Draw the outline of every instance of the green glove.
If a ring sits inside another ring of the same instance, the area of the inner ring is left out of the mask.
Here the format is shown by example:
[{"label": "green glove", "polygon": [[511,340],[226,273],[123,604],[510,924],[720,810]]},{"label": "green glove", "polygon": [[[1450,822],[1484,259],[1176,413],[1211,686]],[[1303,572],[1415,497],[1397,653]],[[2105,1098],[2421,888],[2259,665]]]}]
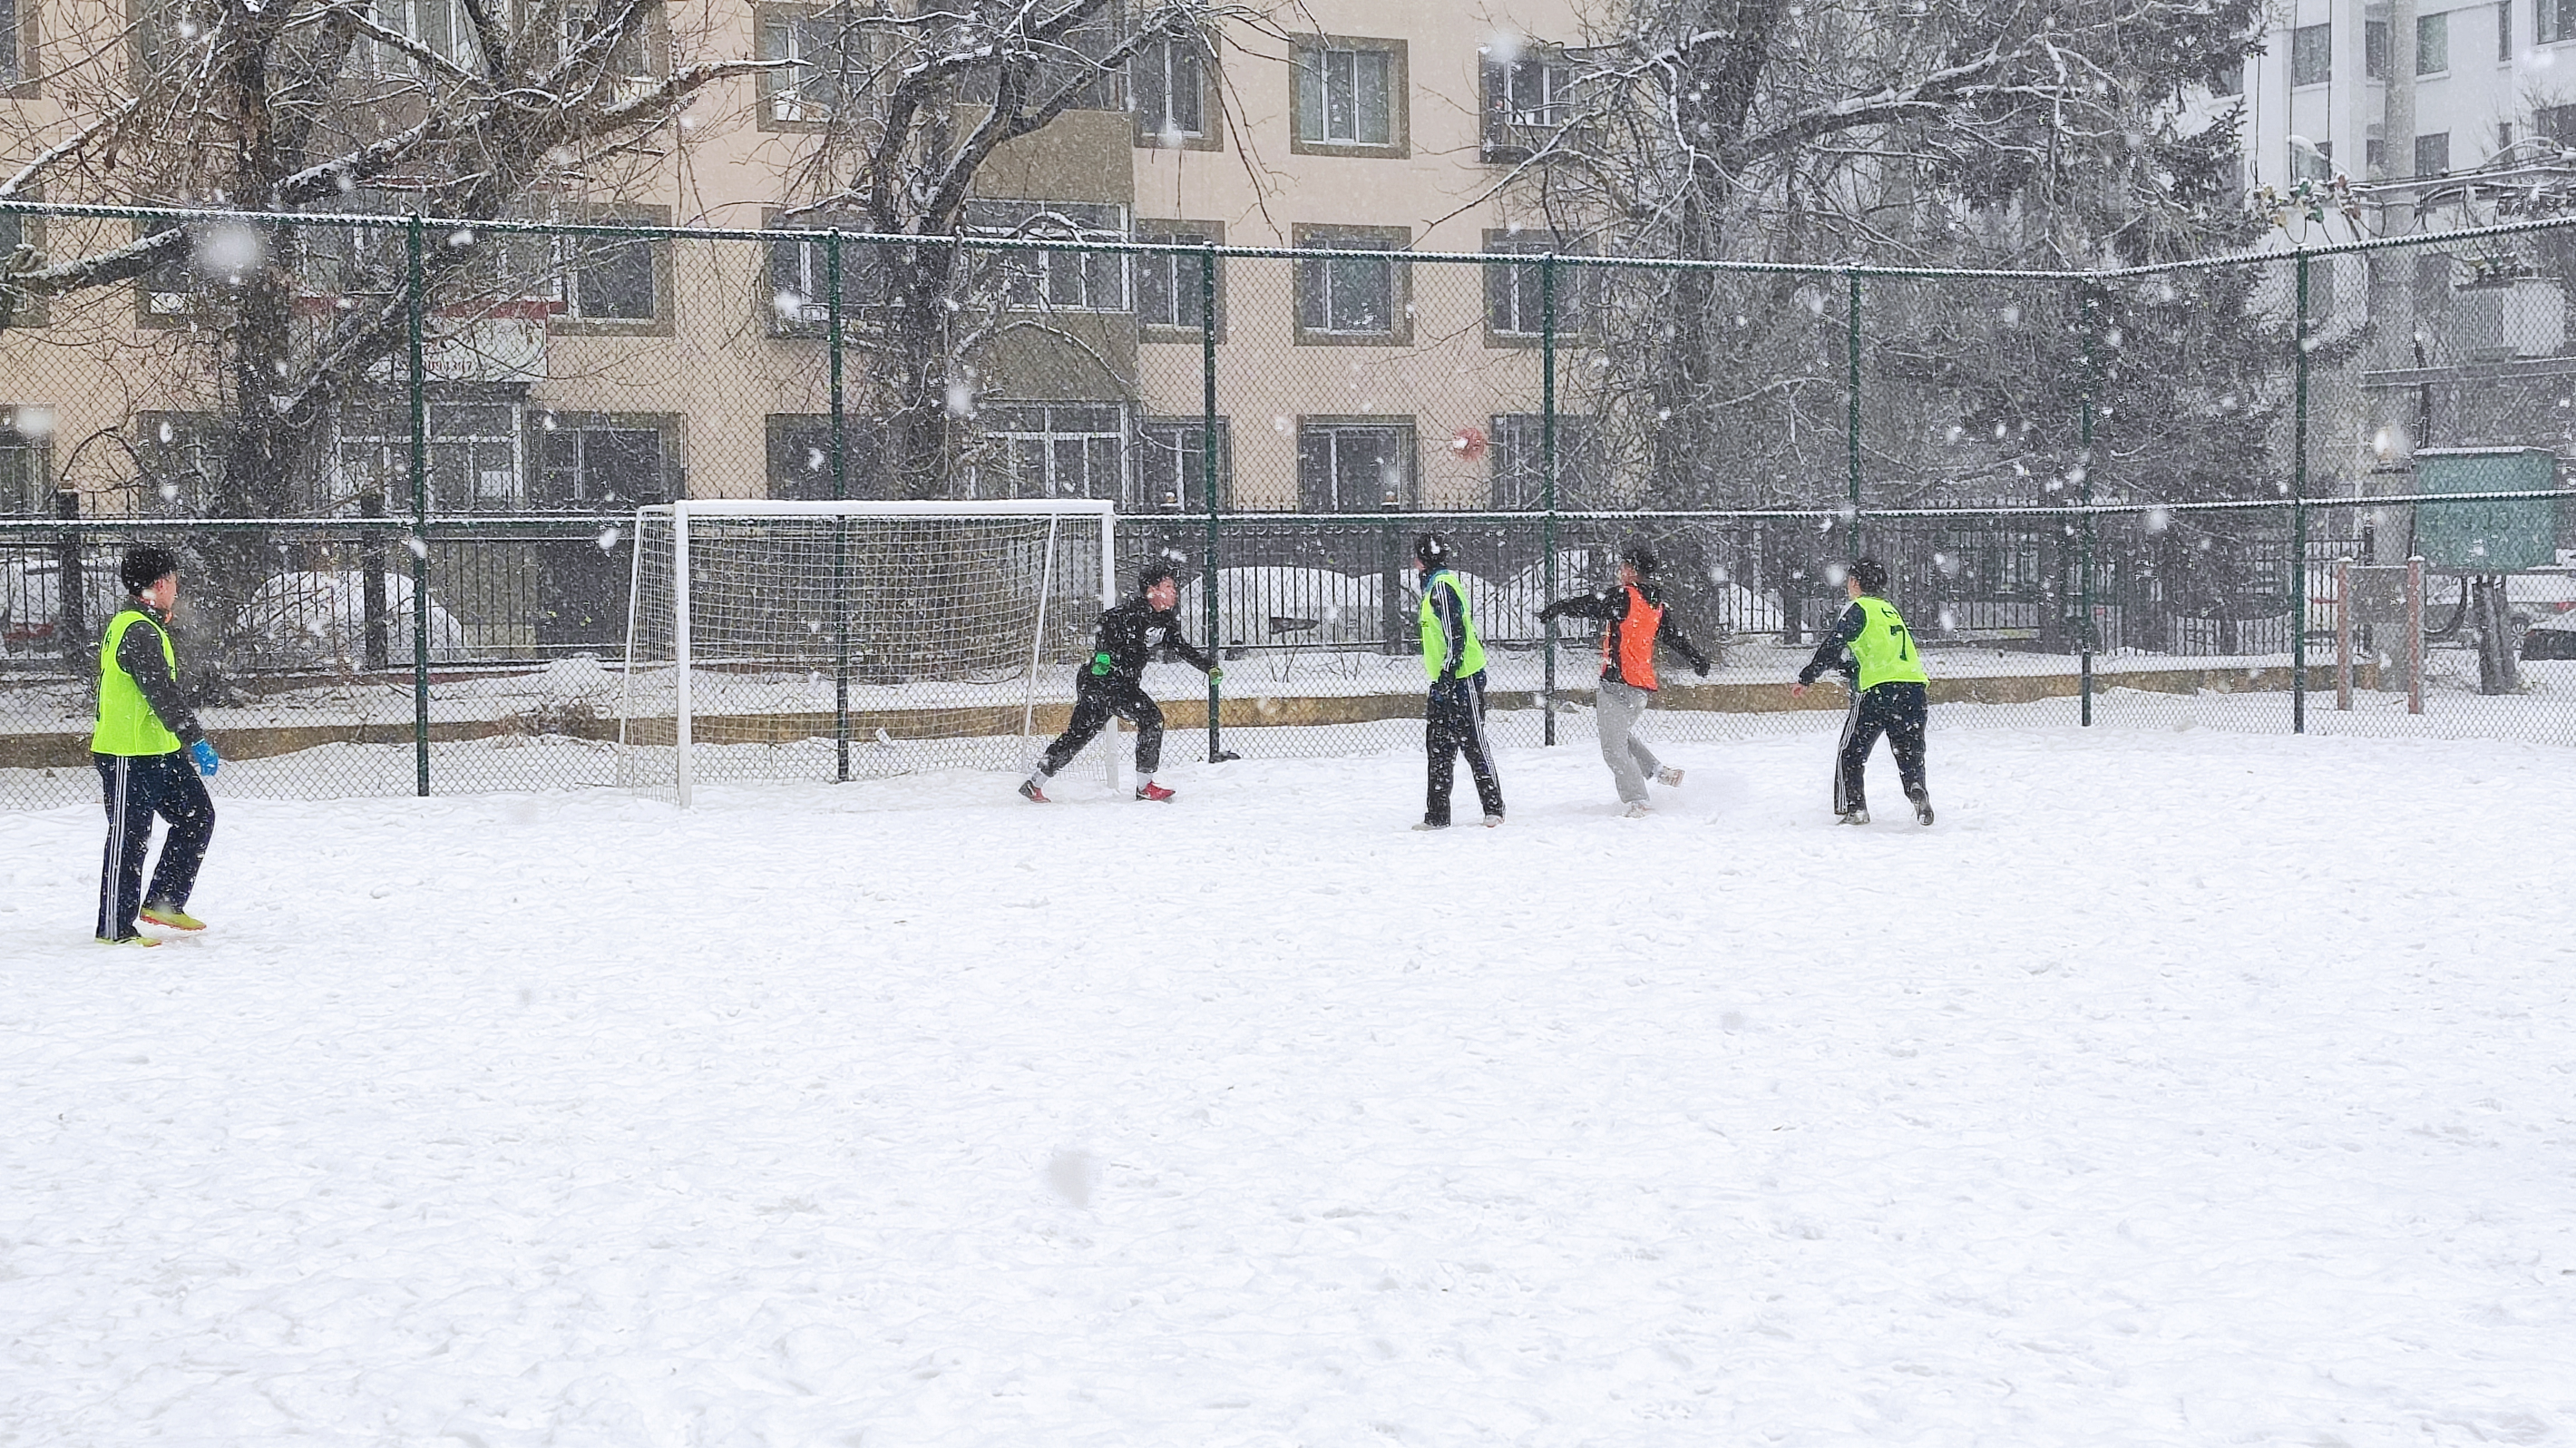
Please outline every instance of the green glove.
[{"label": "green glove", "polygon": [[1106,651],[1095,652],[1090,665],[1090,673],[1095,676],[1106,676],[1112,672],[1112,655]]},{"label": "green glove", "polygon": [[1221,682],[1224,678],[1222,667],[1209,669],[1206,677],[1212,682]]}]

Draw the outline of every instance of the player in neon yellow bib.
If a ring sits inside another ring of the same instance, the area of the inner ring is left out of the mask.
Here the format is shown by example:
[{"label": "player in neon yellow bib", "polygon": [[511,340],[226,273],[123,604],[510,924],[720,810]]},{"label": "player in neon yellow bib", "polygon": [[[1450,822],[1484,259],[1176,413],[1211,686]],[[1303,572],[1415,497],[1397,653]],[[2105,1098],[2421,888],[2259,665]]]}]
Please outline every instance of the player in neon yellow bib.
[{"label": "player in neon yellow bib", "polygon": [[[214,808],[201,777],[214,775],[220,761],[180,691],[170,622],[179,590],[178,560],[166,549],[144,544],[127,551],[119,572],[130,597],[104,630],[101,644],[99,704],[92,756],[101,778],[109,832],[102,867],[96,938],[105,944],[151,946],[160,942],[137,931],[137,918],[187,933],[205,928],[186,908],[214,826]],[[148,894],[143,874],[156,815],[169,824]]]},{"label": "player in neon yellow bib", "polygon": [[1929,826],[1934,818],[1924,778],[1928,680],[1911,633],[1900,613],[1884,596],[1890,580],[1883,564],[1866,557],[1852,564],[1845,581],[1849,605],[1798,677],[1792,696],[1802,696],[1824,671],[1843,672],[1853,692],[1842,736],[1835,775],[1834,809],[1840,823],[1862,825],[1870,822],[1863,788],[1866,760],[1883,732],[1919,824]]}]

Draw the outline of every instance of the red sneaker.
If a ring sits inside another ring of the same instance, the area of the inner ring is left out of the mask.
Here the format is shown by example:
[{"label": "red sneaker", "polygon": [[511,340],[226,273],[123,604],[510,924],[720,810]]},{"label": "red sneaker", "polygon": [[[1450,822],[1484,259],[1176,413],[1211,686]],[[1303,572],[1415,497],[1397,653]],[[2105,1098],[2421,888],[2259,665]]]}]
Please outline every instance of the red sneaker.
[{"label": "red sneaker", "polygon": [[1134,797],[1139,800],[1148,800],[1158,802],[1168,802],[1176,798],[1176,791],[1163,787],[1149,780],[1136,791]]},{"label": "red sneaker", "polygon": [[1017,791],[1025,798],[1033,802],[1044,804],[1051,802],[1041,789],[1036,780],[1032,779],[1023,782]]}]

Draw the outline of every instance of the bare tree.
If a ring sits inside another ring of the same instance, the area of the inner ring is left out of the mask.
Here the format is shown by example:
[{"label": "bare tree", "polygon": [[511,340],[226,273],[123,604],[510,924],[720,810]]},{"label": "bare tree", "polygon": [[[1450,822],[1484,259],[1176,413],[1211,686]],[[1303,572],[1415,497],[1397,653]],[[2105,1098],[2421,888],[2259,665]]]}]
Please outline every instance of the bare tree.
[{"label": "bare tree", "polygon": [[[804,24],[799,64],[772,79],[773,93],[809,117],[819,110],[824,132],[793,189],[810,200],[784,218],[791,224],[828,224],[920,240],[921,244],[848,251],[845,295],[872,323],[854,342],[867,351],[882,469],[902,497],[938,497],[951,487],[963,439],[956,419],[971,408],[979,352],[1013,329],[1044,326],[1042,318],[1012,293],[1032,291],[1031,274],[1063,263],[1027,253],[1009,256],[963,249],[977,177],[1004,145],[1043,130],[1072,110],[1124,110],[1130,60],[1178,48],[1194,68],[1214,65],[1220,24],[1248,13],[1206,0],[1163,0],[1131,7],[1114,0],[933,0],[910,14],[844,5]],[[1037,207],[985,221],[980,230],[1025,239],[1085,239],[1074,208]]]}]

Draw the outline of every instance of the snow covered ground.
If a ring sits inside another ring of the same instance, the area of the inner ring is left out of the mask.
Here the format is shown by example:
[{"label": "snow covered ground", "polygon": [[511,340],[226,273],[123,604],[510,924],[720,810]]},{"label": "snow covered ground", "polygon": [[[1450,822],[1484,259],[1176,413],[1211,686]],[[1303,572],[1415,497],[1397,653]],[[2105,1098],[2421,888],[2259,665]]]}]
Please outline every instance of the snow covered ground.
[{"label": "snow covered ground", "polygon": [[1936,825],[1830,826],[1816,734],[1671,747],[1690,780],[1649,820],[1620,820],[1590,748],[1508,751],[1509,826],[1418,835],[1419,755],[1180,767],[1174,807],[1105,799],[1096,769],[1067,773],[1061,806],[1025,806],[1002,774],[946,772],[843,787],[718,786],[691,812],[610,790],[315,803],[228,797],[197,907],[214,929],[153,953],[89,945],[95,805],[0,817],[0,1444],[867,1445],[2547,1444],[2576,1436],[2576,908],[2564,887],[2576,775],[2564,750],[2494,743],[1935,726]]}]

